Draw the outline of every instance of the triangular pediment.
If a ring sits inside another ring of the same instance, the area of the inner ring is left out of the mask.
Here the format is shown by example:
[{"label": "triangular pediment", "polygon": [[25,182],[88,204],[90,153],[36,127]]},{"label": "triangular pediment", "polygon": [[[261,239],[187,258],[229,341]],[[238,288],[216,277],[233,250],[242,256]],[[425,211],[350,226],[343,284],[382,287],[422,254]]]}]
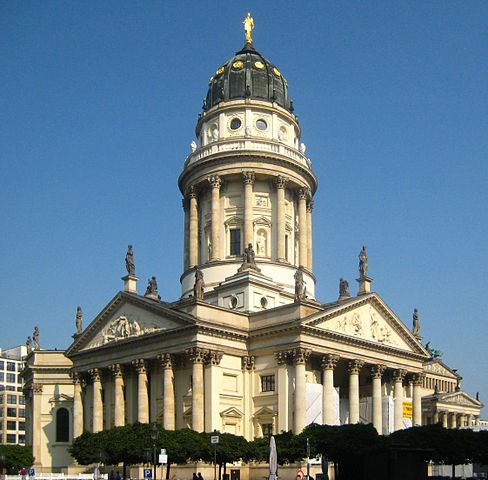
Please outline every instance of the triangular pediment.
[{"label": "triangular pediment", "polygon": [[241,418],[243,417],[243,413],[238,410],[238,409],[234,407],[231,407],[225,410],[220,413],[220,416],[223,417],[230,418],[228,417],[237,418]]},{"label": "triangular pediment", "polygon": [[165,304],[153,301],[141,296],[120,292],[81,334],[67,351],[67,355],[92,349],[107,345],[113,345],[147,335],[155,334],[186,327],[194,322],[185,315],[170,309]]},{"label": "triangular pediment", "polygon": [[73,397],[65,394],[55,394],[54,396],[49,399],[49,403],[54,404],[56,404],[64,402],[71,402],[73,401]]},{"label": "triangular pediment", "polygon": [[479,408],[482,407],[481,402],[472,397],[467,393],[463,391],[459,391],[457,392],[447,393],[441,394],[437,394],[436,398],[438,403],[446,404],[456,406],[463,406]]},{"label": "triangular pediment", "polygon": [[273,417],[277,415],[277,413],[268,407],[263,407],[261,408],[255,412],[254,417],[256,418],[269,417]]},{"label": "triangular pediment", "polygon": [[377,294],[373,293],[367,296],[352,298],[329,308],[326,313],[316,314],[313,319],[309,319],[306,324],[310,326],[332,332],[336,335],[348,338],[353,337],[357,339],[385,346],[427,356],[429,356],[416,338],[393,312],[386,305]]},{"label": "triangular pediment", "polygon": [[443,376],[456,380],[459,378],[459,375],[454,372],[441,361],[437,359],[427,362],[423,366],[423,368],[426,373]]}]

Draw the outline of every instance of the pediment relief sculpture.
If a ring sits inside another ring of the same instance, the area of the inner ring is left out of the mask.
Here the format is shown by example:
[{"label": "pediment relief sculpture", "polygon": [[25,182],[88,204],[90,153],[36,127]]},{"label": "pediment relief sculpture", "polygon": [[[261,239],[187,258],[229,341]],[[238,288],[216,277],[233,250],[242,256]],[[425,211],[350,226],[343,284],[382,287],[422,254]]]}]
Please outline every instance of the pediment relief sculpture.
[{"label": "pediment relief sculpture", "polygon": [[439,363],[437,362],[433,362],[435,363],[429,363],[424,365],[424,371],[450,377],[454,379],[458,378],[448,369]]}]

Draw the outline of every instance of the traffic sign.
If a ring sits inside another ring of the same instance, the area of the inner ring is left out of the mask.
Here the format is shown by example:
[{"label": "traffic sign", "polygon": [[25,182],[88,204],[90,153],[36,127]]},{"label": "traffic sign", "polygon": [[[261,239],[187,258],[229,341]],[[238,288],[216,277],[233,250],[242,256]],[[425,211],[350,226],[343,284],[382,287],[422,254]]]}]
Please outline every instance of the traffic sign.
[{"label": "traffic sign", "polygon": [[213,436],[211,436],[210,439],[211,444],[218,444],[219,442],[219,436],[217,435]]},{"label": "traffic sign", "polygon": [[35,475],[35,470],[34,468],[30,468],[29,471],[29,476],[34,477]]},{"label": "traffic sign", "polygon": [[168,463],[168,455],[164,454],[160,454],[159,457],[159,463],[164,465]]},{"label": "traffic sign", "polygon": [[296,479],[298,480],[302,480],[304,477],[304,473],[300,468],[297,472]]},{"label": "traffic sign", "polygon": [[160,451],[160,455],[166,455],[166,449],[161,449]]},{"label": "traffic sign", "polygon": [[151,479],[152,477],[152,469],[150,468],[144,468],[144,478],[147,479]]}]

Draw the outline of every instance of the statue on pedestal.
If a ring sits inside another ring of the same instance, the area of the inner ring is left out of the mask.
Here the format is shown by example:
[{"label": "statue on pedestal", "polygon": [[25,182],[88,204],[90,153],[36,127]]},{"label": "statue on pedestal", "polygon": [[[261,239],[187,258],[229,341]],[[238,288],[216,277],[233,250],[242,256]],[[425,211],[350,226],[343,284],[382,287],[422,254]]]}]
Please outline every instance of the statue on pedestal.
[{"label": "statue on pedestal", "polygon": [[132,245],[128,245],[127,254],[126,252],[125,262],[127,271],[129,276],[135,276],[135,266],[133,253],[133,249]]},{"label": "statue on pedestal", "polygon": [[80,306],[77,307],[75,324],[76,326],[76,334],[79,335],[82,333],[83,312]]},{"label": "statue on pedestal", "polygon": [[361,252],[360,250],[359,259],[359,270],[360,278],[366,277],[367,276],[368,268],[368,259],[365,246],[363,246]]},{"label": "statue on pedestal", "polygon": [[343,298],[350,297],[349,286],[348,281],[342,278],[340,278],[339,287],[339,298]]},{"label": "statue on pedestal", "polygon": [[306,288],[305,283],[303,279],[303,268],[300,266],[296,271],[294,276],[295,282],[295,301],[299,301],[305,299],[306,297]]},{"label": "statue on pedestal", "polygon": [[243,262],[241,266],[238,270],[238,272],[242,272],[243,270],[250,269],[260,272],[261,271],[257,266],[255,260],[255,253],[254,251],[251,243],[250,242],[246,248],[245,248],[243,256]]},{"label": "statue on pedestal", "polygon": [[147,297],[154,299],[160,299],[160,297],[158,294],[158,288],[157,281],[155,276],[152,276],[148,281],[148,285],[144,296]]},{"label": "statue on pedestal", "polygon": [[418,336],[419,336],[420,324],[418,309],[416,308],[415,307],[413,314],[413,327],[412,331],[413,335]]},{"label": "statue on pedestal", "polygon": [[35,326],[32,339],[32,346],[33,350],[40,350],[39,337],[39,330],[37,326]]},{"label": "statue on pedestal", "polygon": [[198,300],[203,300],[204,296],[204,286],[205,288],[204,277],[203,272],[199,269],[198,268],[195,272],[195,281],[193,291],[194,289],[194,297]]},{"label": "statue on pedestal", "polygon": [[26,342],[27,354],[28,354],[32,352],[32,340],[30,336],[28,336]]}]

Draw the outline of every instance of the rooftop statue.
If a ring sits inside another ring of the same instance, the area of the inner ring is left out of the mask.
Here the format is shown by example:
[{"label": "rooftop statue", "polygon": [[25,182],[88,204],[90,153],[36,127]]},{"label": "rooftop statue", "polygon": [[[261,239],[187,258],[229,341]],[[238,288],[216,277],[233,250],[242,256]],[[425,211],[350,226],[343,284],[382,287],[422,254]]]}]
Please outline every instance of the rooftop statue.
[{"label": "rooftop statue", "polygon": [[251,16],[250,12],[248,12],[243,22],[245,33],[245,38],[246,44],[252,45],[252,31],[254,28],[254,21],[252,17]]},{"label": "rooftop statue", "polygon": [[360,252],[359,257],[359,268],[360,278],[367,277],[368,269],[368,259],[365,246],[363,246]]},{"label": "rooftop statue", "polygon": [[79,335],[82,333],[83,312],[80,306],[77,307],[75,324],[76,326],[76,334]]},{"label": "rooftop statue", "polygon": [[305,299],[306,297],[306,288],[305,283],[303,279],[303,270],[301,266],[296,270],[294,277],[295,281],[295,301],[299,301]]},{"label": "rooftop statue", "polygon": [[133,253],[133,249],[132,245],[128,245],[128,247],[125,259],[126,268],[128,273],[128,275],[135,276],[135,266]]},{"label": "rooftop statue", "polygon": [[152,276],[148,281],[148,285],[145,294],[145,296],[147,296],[159,298],[157,281],[155,276]]},{"label": "rooftop statue", "polygon": [[32,340],[30,336],[28,336],[26,341],[26,345],[27,351],[28,354],[32,352]]},{"label": "rooftop statue", "polygon": [[349,286],[348,281],[342,278],[340,278],[339,287],[339,296],[342,297],[350,297]]},{"label": "rooftop statue", "polygon": [[420,326],[420,322],[418,310],[419,309],[415,308],[413,314],[413,326],[412,333],[416,336],[420,335],[419,334]]},{"label": "rooftop statue", "polygon": [[32,344],[33,350],[40,350],[39,337],[39,330],[37,326],[35,326],[32,339],[33,345]]}]

